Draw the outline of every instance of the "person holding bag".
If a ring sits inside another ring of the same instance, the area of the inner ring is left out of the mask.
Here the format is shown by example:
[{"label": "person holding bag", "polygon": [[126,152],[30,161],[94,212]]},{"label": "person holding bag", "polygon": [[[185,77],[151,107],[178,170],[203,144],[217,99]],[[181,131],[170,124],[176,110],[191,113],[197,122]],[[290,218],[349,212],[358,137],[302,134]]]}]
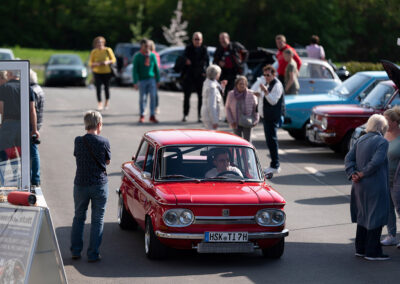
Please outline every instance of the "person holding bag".
[{"label": "person holding bag", "polygon": [[102,85],[104,85],[105,99],[104,109],[107,110],[109,106],[110,94],[109,90],[110,84],[110,80],[113,75],[113,71],[112,66],[116,63],[116,59],[114,54],[111,48],[105,46],[106,41],[104,37],[98,35],[93,41],[93,45],[94,49],[90,52],[89,65],[92,70],[94,77],[96,89],[96,93],[98,102],[97,110],[103,110],[103,106],[101,96],[101,91]]},{"label": "person holding bag", "polygon": [[234,88],[228,94],[226,103],[225,108],[227,121],[233,130],[235,134],[245,139],[250,142],[251,138],[251,131],[254,126],[258,123],[259,119],[259,115],[257,111],[257,99],[253,92],[247,88],[248,84],[247,78],[244,76],[238,76],[235,81]]},{"label": "person holding bag", "polygon": [[96,111],[88,111],[84,116],[85,129],[87,130],[86,135],[75,137],[74,155],[76,159],[77,168],[74,183],[74,191],[73,195],[74,199],[75,214],[73,220],[71,235],[71,247],[72,259],[77,259],[81,258],[81,252],[83,248],[83,236],[84,228],[89,202],[91,202],[91,211],[92,209],[89,247],[87,251],[88,262],[95,262],[100,260],[99,248],[102,240],[105,210],[108,196],[108,179],[106,170],[106,166],[110,164],[111,155],[109,140],[99,135],[102,129],[102,117],[100,113]]}]

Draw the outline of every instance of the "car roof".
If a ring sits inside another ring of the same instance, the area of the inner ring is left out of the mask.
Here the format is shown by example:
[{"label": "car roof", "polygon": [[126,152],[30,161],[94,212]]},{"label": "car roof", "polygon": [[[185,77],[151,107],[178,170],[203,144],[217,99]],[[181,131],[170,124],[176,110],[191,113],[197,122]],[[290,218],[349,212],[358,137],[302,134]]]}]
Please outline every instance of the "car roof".
[{"label": "car roof", "polygon": [[0,48],[0,52],[4,53],[8,53],[12,54],[13,53],[11,49],[4,48]]},{"label": "car roof", "polygon": [[231,133],[224,132],[220,131],[216,131],[200,129],[169,129],[165,130],[156,130],[147,132],[143,135],[148,139],[161,147],[171,145],[233,145],[253,147],[252,144],[240,137]]},{"label": "car roof", "polygon": [[[166,53],[172,52],[175,51],[183,51],[185,48],[185,46],[172,46],[161,50],[159,53],[160,56]],[[208,53],[209,52],[215,52],[216,48],[216,47],[211,46],[207,46]]]},{"label": "car roof", "polygon": [[51,57],[76,57],[81,58],[76,54],[55,54],[51,55]]}]

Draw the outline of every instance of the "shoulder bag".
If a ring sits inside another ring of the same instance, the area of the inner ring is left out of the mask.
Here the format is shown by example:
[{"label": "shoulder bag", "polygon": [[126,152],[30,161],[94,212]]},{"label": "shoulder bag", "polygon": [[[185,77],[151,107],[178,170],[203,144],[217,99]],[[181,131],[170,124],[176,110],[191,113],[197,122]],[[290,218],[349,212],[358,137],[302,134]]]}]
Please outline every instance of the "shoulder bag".
[{"label": "shoulder bag", "polygon": [[[244,108],[243,110],[245,103],[245,97],[243,100],[237,101],[237,109],[238,121],[238,125],[245,128],[250,128],[254,127],[255,119],[254,115],[252,113],[248,115],[244,114]],[[241,104],[241,106],[238,105]]]},{"label": "shoulder bag", "polygon": [[[118,73],[118,69],[116,63],[111,63],[109,66],[111,70],[111,74],[113,77],[117,77]],[[106,50],[108,55],[111,61],[111,57],[112,58],[108,47],[106,47]]]}]

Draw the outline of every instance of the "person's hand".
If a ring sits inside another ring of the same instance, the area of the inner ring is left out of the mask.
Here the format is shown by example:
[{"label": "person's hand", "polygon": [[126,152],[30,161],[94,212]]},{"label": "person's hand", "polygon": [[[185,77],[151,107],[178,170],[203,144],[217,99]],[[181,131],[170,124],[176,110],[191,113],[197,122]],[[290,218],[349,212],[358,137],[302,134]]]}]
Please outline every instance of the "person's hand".
[{"label": "person's hand", "polygon": [[220,62],[219,60],[219,65],[220,67],[224,67],[225,66],[225,62],[221,60]]},{"label": "person's hand", "polygon": [[136,90],[138,90],[138,85],[137,84],[133,84],[133,88]]},{"label": "person's hand", "polygon": [[363,177],[365,175],[361,172],[354,172],[356,173],[352,174],[352,180],[354,183],[358,183]]},{"label": "person's hand", "polygon": [[236,129],[237,127],[237,123],[235,122],[234,121],[231,125],[232,130],[233,129]]},{"label": "person's hand", "polygon": [[258,92],[253,92],[253,95],[257,96],[255,97],[259,97],[262,95]]},{"label": "person's hand", "polygon": [[216,123],[212,125],[212,126],[215,131],[218,127],[218,123]]},{"label": "person's hand", "polygon": [[225,88],[228,82],[227,80],[222,80],[221,83],[221,87],[224,88]]},{"label": "person's hand", "polygon": [[267,95],[269,94],[268,90],[266,86],[262,84],[260,84],[260,88],[264,93],[265,91],[266,96]]},{"label": "person's hand", "polygon": [[186,63],[184,64],[188,65],[191,65],[191,61],[188,59],[186,59]]},{"label": "person's hand", "polygon": [[38,140],[40,137],[40,133],[36,130],[32,130],[31,135],[32,138],[35,134]]}]

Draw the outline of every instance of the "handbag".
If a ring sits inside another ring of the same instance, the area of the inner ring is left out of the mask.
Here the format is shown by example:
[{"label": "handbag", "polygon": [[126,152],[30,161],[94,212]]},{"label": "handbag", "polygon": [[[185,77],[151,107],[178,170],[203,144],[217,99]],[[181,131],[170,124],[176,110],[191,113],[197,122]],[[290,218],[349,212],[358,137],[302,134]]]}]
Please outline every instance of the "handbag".
[{"label": "handbag", "polygon": [[[117,65],[116,63],[111,63],[109,66],[111,70],[111,74],[113,77],[117,77],[118,74],[118,70]],[[106,50],[107,50],[108,55],[110,59],[112,58],[109,52],[109,51],[108,47]]]},{"label": "handbag", "polygon": [[237,112],[239,117],[238,118],[238,125],[244,128],[250,128],[254,127],[255,119],[255,118],[252,113],[248,115],[244,114],[243,107],[243,106],[245,103],[245,99],[244,99],[240,101],[237,101],[237,108],[239,108],[239,104],[240,102],[242,106]]}]

